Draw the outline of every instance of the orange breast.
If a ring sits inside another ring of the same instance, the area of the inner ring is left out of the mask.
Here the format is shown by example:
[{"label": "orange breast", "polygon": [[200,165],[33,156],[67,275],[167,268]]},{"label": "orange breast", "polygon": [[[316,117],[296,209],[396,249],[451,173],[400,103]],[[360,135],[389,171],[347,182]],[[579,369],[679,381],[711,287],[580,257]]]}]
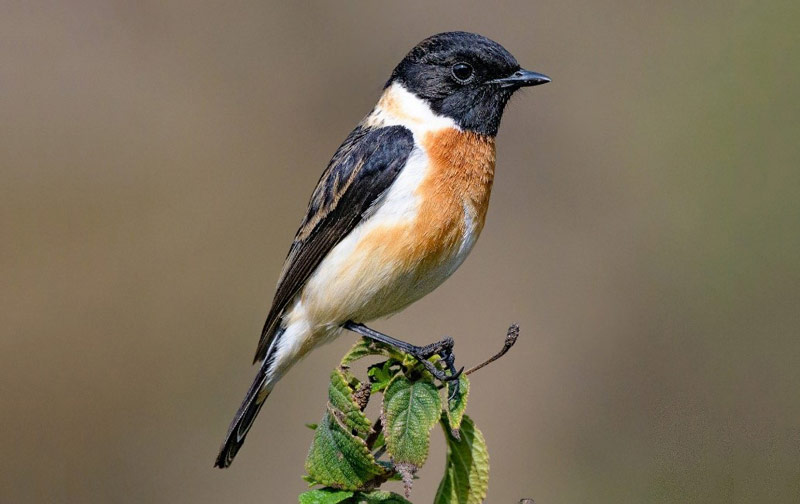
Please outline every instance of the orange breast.
[{"label": "orange breast", "polygon": [[394,259],[403,270],[413,270],[424,275],[426,270],[435,267],[457,252],[469,233],[477,236],[484,224],[494,174],[495,160],[495,147],[493,138],[451,128],[429,133],[421,140],[421,146],[426,152],[429,162],[428,171],[416,191],[419,201],[419,208],[415,219],[406,225],[374,229],[360,245],[366,249],[381,250],[384,257]]},{"label": "orange breast", "polygon": [[[417,226],[418,244],[434,256],[439,252],[445,253],[460,245],[465,233],[471,232],[480,233],[485,221],[494,174],[495,162],[495,147],[494,138],[470,132],[460,131],[456,129],[447,129],[430,133],[422,140],[422,144],[429,157],[429,173],[418,189],[421,205]],[[474,223],[473,229],[468,229],[467,218]]]}]

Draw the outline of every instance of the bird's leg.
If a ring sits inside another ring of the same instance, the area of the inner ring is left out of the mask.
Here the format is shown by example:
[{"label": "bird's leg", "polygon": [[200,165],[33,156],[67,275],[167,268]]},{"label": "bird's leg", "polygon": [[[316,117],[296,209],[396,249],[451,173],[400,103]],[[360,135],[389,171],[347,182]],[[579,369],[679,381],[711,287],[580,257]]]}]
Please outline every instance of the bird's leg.
[{"label": "bird's leg", "polygon": [[[360,323],[349,321],[342,326],[345,328],[367,338],[386,344],[414,357],[421,362],[426,369],[436,378],[442,382],[457,380],[464,369],[456,371],[454,363],[455,359],[453,351],[454,343],[452,338],[446,337],[439,341],[425,346],[418,346],[396,339],[372,329]],[[427,359],[434,355],[439,355],[445,365],[449,375],[435,366]],[[455,381],[451,396],[455,396],[458,391],[458,382]]]}]

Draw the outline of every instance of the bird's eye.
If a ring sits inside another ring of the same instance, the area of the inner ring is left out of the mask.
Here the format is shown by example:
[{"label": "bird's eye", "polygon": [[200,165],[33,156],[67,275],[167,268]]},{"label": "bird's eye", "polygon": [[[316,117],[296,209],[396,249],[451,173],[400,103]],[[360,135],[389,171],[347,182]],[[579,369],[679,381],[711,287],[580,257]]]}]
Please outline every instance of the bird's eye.
[{"label": "bird's eye", "polygon": [[456,80],[462,83],[466,83],[472,78],[474,71],[472,66],[466,63],[458,63],[452,66],[452,73]]}]

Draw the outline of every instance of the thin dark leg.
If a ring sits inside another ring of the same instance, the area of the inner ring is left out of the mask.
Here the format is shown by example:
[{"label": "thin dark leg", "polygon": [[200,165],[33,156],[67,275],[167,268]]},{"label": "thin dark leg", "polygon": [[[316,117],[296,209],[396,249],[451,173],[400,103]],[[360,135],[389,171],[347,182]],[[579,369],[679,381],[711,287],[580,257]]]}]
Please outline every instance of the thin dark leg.
[{"label": "thin dark leg", "polygon": [[387,335],[374,330],[364,325],[364,324],[349,321],[344,324],[344,328],[357,333],[363,336],[388,345],[408,354],[415,355],[421,351],[421,347],[399,340]]},{"label": "thin dark leg", "polygon": [[[371,339],[391,346],[418,359],[432,375],[441,381],[448,381],[457,380],[464,369],[456,371],[454,364],[454,356],[453,352],[454,340],[448,336],[440,341],[422,347],[410,344],[374,330],[360,323],[349,321],[343,325],[344,328]],[[434,355],[440,355],[450,374],[448,375],[436,367],[427,359]],[[455,396],[458,391],[458,382],[456,382],[451,395]]]}]

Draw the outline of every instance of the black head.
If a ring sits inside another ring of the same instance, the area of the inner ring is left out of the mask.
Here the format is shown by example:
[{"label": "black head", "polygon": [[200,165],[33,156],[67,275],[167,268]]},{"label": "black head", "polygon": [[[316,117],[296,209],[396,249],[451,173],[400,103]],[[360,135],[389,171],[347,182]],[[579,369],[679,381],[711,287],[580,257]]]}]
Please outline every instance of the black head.
[{"label": "black head", "polygon": [[532,86],[550,82],[549,78],[541,74],[523,70],[515,58],[499,44],[483,36],[466,32],[446,32],[429,37],[412,49],[394,70],[386,87],[397,81],[408,90],[426,101],[436,113],[452,118],[461,128],[492,136],[496,134],[505,105],[516,90],[524,86]]}]

